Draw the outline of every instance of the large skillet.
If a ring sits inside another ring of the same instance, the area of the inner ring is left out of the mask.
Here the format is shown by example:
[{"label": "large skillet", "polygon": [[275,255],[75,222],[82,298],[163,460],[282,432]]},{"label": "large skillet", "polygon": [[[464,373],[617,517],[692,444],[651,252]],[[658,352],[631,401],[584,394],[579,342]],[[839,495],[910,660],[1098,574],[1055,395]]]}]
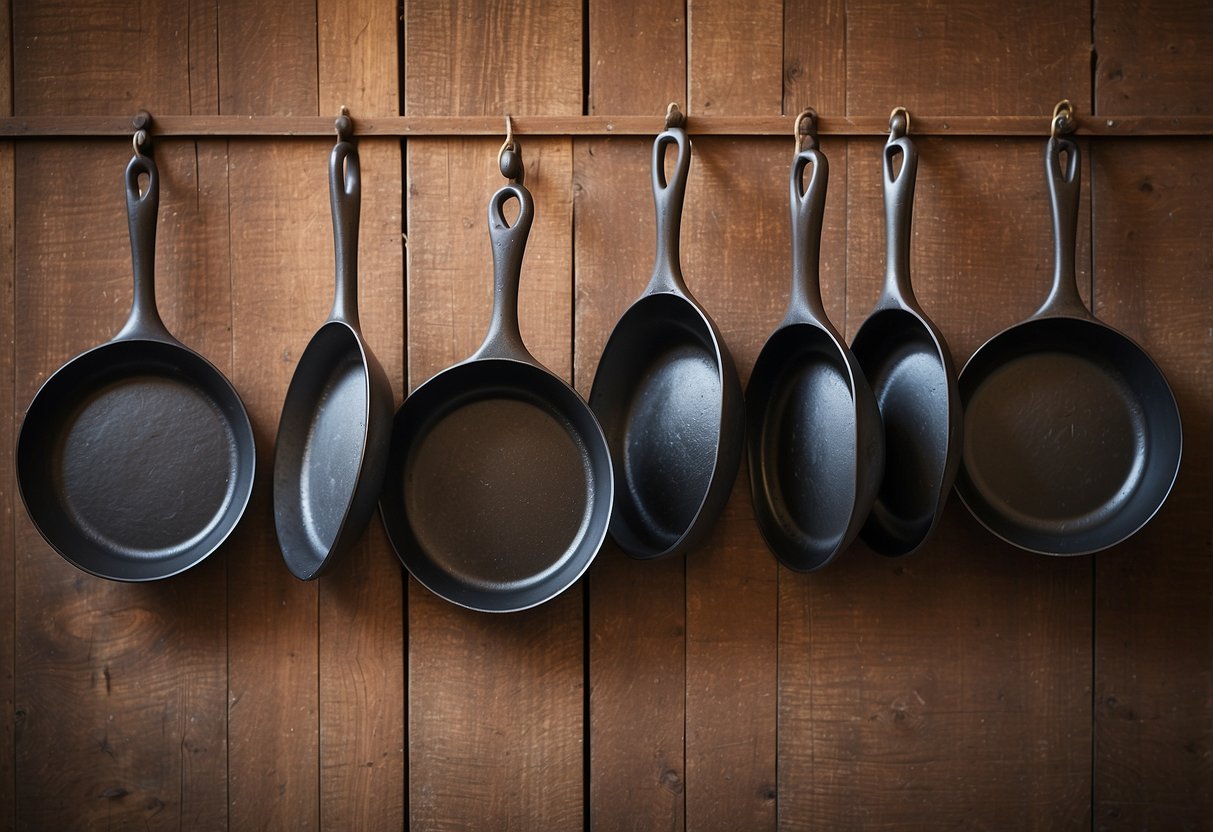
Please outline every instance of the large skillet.
[{"label": "large skillet", "polygon": [[[522,184],[521,162],[512,149],[503,155],[502,170],[513,181],[495,193],[487,207],[494,262],[494,305],[489,331],[481,347],[470,358],[439,373],[418,387],[396,412],[384,488],[380,502],[382,518],[395,551],[411,574],[432,592],[458,605],[487,612],[517,611],[543,603],[572,585],[586,571],[606,537],[612,507],[613,483],[611,459],[602,431],[587,405],[570,386],[547,370],[527,351],[519,331],[517,308],[521,263],[534,212],[531,194]],[[518,201],[520,213],[511,227],[501,212],[510,198]]]},{"label": "large skillet", "polygon": [[[891,131],[882,158],[887,243],[885,287],[873,310],[853,338],[852,349],[876,396],[885,430],[885,469],[879,493],[859,536],[873,549],[886,556],[901,556],[914,550],[926,540],[942,513],[959,465],[962,417],[954,367],[945,338],[918,303],[911,288],[909,243],[918,154],[908,135],[908,115],[899,107],[891,119]],[[900,170],[894,173],[894,162],[900,153],[902,160]]]},{"label": "large skillet", "polygon": [[361,190],[359,158],[356,146],[343,138],[333,149],[328,166],[336,261],[336,288],[332,312],[302,354],[286,396],[276,440],[273,485],[274,516],[279,545],[288,569],[303,581],[316,577],[362,534],[376,506],[385,471],[394,401],[388,378],[360,333],[357,296],[357,253]]},{"label": "large skillet", "polygon": [[1095,318],[1083,305],[1075,283],[1075,239],[1081,186],[1079,149],[1071,139],[1052,136],[1045,153],[1055,244],[1053,287],[1044,303],[1030,318],[993,336],[968,361],[960,375],[960,392],[965,404],[965,450],[956,491],[975,517],[995,535],[1025,550],[1054,555],[1076,555],[1096,552],[1125,540],[1153,517],[1168,496],[1176,478],[1182,451],[1182,428],[1176,400],[1159,367],[1135,341]]},{"label": "large skillet", "polygon": [[[606,433],[615,466],[616,509],[610,525],[611,536],[626,553],[641,560],[691,551],[705,538],[723,508],[738,470],[744,443],[744,405],[741,385],[731,356],[716,325],[687,290],[678,260],[681,219],[692,148],[676,111],[653,144],[652,179],[657,225],[655,266],[647,288],[618,321],[601,356],[588,402]],[[667,183],[664,157],[671,146],[678,148],[674,170]]]},{"label": "large skillet", "polygon": [[[234,529],[247,506],[253,484],[255,459],[253,434],[247,413],[234,388],[214,366],[172,337],[155,309],[154,258],[160,181],[153,158],[138,153],[126,167],[125,179],[134,279],[133,303],[127,322],[112,340],[76,356],[45,381],[28,408],[17,443],[17,473],[20,492],[31,519],[48,543],[72,564],[99,577],[129,582],[167,578],[194,566],[216,550]],[[140,194],[140,177],[147,179]]]},{"label": "large skillet", "polygon": [[[751,493],[757,523],[770,550],[786,565],[802,572],[825,566],[851,543],[867,516],[882,478],[884,466],[884,431],[874,395],[858,363],[825,312],[820,291],[819,255],[829,164],[814,142],[811,147],[796,154],[789,179],[792,232],[792,287],[787,314],[761,350],[746,389],[747,439]],[[802,182],[807,166],[813,166],[807,189]]]}]

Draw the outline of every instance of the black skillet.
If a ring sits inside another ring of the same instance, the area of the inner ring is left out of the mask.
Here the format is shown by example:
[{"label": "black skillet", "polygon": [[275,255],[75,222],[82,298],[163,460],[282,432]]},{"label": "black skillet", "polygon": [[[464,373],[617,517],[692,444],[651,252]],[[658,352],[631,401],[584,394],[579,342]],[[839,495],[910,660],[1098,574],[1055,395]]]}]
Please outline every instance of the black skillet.
[{"label": "black skillet", "polygon": [[[657,224],[657,260],[648,287],[619,320],[601,355],[589,401],[605,432],[615,466],[616,509],[609,528],[613,538],[628,555],[644,559],[688,552],[704,540],[726,502],[740,463],[744,439],[744,406],[742,390],[733,360],[716,325],[689,293],[682,277],[679,259],[679,234],[692,148],[674,108],[666,129],[653,143],[652,178]],[[673,176],[666,182],[664,158],[669,146],[678,147]]]},{"label": "black skillet", "polygon": [[376,506],[385,471],[394,399],[388,378],[360,332],[357,297],[357,255],[361,189],[358,149],[343,136],[330,155],[329,178],[336,262],[336,291],[331,315],[308,344],[299,361],[285,399],[275,447],[273,497],[276,533],[286,565],[295,576],[306,581],[316,577],[362,534]]},{"label": "black skillet", "polygon": [[[943,335],[918,304],[911,287],[909,242],[918,154],[908,134],[908,116],[898,107],[890,121],[890,134],[882,156],[887,243],[885,287],[873,310],[854,336],[851,347],[876,396],[885,430],[885,469],[879,492],[860,536],[870,548],[887,556],[909,554],[926,540],[942,513],[960,462],[962,416],[953,363]],[[894,163],[899,153],[902,158],[900,170],[894,173]]]},{"label": "black skillet", "polygon": [[1042,306],[1027,320],[1002,331],[979,348],[960,373],[960,392],[965,404],[965,450],[957,490],[963,502],[985,527],[1002,539],[1029,551],[1054,555],[1084,555],[1116,545],[1143,527],[1164,503],[1176,479],[1182,452],[1182,428],[1176,400],[1160,368],[1135,341],[1100,321],[1083,306],[1075,281],[1075,240],[1081,186],[1079,149],[1071,139],[1052,136],[1045,153],[1055,242],[1055,265],[1052,289]]},{"label": "black skillet", "polygon": [[[531,194],[523,185],[521,158],[512,149],[502,155],[502,172],[512,181],[491,197],[488,212],[494,264],[494,307],[488,333],[481,347],[468,359],[435,375],[416,389],[396,412],[380,510],[395,552],[413,576],[434,593],[460,606],[488,612],[517,611],[543,603],[572,585],[589,566],[607,535],[614,488],[610,456],[602,431],[587,405],[569,385],[542,366],[527,350],[520,335],[517,310],[521,263],[534,212]],[[513,198],[521,210],[511,227],[503,215],[503,206]]]},{"label": "black skillet", "polygon": [[[792,286],[788,312],[759,354],[746,389],[747,439],[751,494],[756,520],[768,546],[783,564],[800,571],[816,570],[826,565],[852,542],[868,514],[882,478],[884,466],[884,431],[874,395],[854,356],[828,318],[821,298],[819,275],[820,242],[829,170],[813,136],[811,148],[797,153],[792,166],[790,184],[792,235]],[[808,187],[803,184],[805,169],[812,166]]]},{"label": "black skillet", "polygon": [[[235,528],[248,503],[253,484],[255,460],[253,432],[245,409],[232,385],[212,364],[173,338],[156,310],[154,290],[155,235],[159,200],[158,170],[152,157],[137,153],[126,167],[125,180],[134,277],[133,303],[127,322],[112,340],[78,355],[47,379],[29,406],[17,442],[18,485],[29,516],[48,543],[76,567],[103,578],[126,581],[149,581],[169,577],[192,567],[214,552]],[[147,177],[142,195],[139,178]]]}]

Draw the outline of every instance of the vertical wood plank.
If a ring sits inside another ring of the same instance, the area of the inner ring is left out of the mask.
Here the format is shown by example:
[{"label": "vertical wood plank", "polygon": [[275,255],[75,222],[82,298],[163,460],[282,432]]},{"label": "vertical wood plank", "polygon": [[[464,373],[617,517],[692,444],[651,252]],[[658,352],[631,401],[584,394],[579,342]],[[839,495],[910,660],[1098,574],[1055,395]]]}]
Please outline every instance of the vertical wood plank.
[{"label": "vertical wood plank", "polygon": [[[744,462],[727,505],[704,549],[686,556],[686,825],[689,830],[721,828],[772,829],[776,822],[777,640],[778,574],[774,558],[768,553],[753,522]],[[759,349],[787,298],[752,290],[760,276],[785,273],[789,249],[786,174],[790,147],[781,142],[696,140],[683,227],[683,258],[687,284],[719,326],[745,384]],[[780,113],[782,106],[782,2],[761,2],[742,5],[707,0],[688,4],[689,113],[747,115]]]},{"label": "vertical wood plank", "polygon": [[684,106],[686,95],[686,18],[684,0],[627,0],[627,2],[591,2],[588,6],[588,61],[589,69],[588,112],[595,115],[660,114],[671,100]]},{"label": "vertical wood plank", "polygon": [[[1095,771],[1094,814],[1098,828],[1203,828],[1213,814],[1213,768],[1209,763],[1213,737],[1213,572],[1209,557],[1213,536],[1208,509],[1213,492],[1207,429],[1213,409],[1213,328],[1210,272],[1213,254],[1208,232],[1210,155],[1207,141],[1103,142],[1094,150],[1092,185],[1096,314],[1136,339],[1162,367],[1178,399],[1184,430],[1184,455],[1177,483],[1166,505],[1142,532],[1115,549],[1099,555],[1096,586]],[[1097,114],[1111,116],[1128,113],[1181,115],[1206,114],[1213,89],[1210,50],[1213,45],[1213,10],[1205,3],[1098,4],[1095,25],[1097,64],[1095,98]]]},{"label": "vertical wood plank", "polygon": [[[590,821],[596,829],[648,828],[679,829],[684,825],[685,765],[685,557],[648,561],[632,560],[609,541],[591,571],[589,612],[590,746]],[[643,290],[651,271],[655,239],[650,178],[651,144],[643,139],[580,140],[575,144],[576,374],[578,390],[588,396],[600,354],[617,320]],[[661,108],[654,108],[654,134],[661,131]]]},{"label": "vertical wood plank", "polygon": [[318,113],[317,0],[224,0],[219,3],[217,22],[218,45],[219,113],[230,115],[308,116]]},{"label": "vertical wood plank", "polygon": [[405,99],[407,115],[569,115],[582,113],[582,3],[568,0],[419,0],[405,3]]},{"label": "vertical wood plank", "polygon": [[[358,545],[319,582],[320,807],[322,828],[401,829],[405,824],[405,705],[403,573],[376,516]],[[404,317],[402,144],[394,139],[357,139],[362,171],[362,204],[359,243],[359,305],[364,337],[387,373],[398,403],[404,392]],[[396,6],[392,3],[372,2],[349,3],[327,0],[319,5],[320,113],[336,115],[341,104],[349,107],[356,129],[359,117],[399,113]],[[318,327],[327,312],[328,296],[318,296],[309,303]]]},{"label": "vertical wood plank", "polygon": [[[222,553],[181,577],[148,585],[119,584],[94,578],[71,567],[45,544],[26,518],[18,525],[16,682],[17,744],[17,825],[32,828],[69,828],[103,822],[161,828],[226,828],[226,744],[224,575]],[[17,306],[17,398],[27,403],[43,379],[67,358],[114,335],[124,319],[130,304],[130,258],[121,181],[127,154],[124,144],[45,143],[17,148]],[[230,372],[226,327],[227,283],[213,280],[213,267],[226,263],[226,213],[207,191],[213,160],[190,144],[164,143],[156,150],[162,181],[157,266],[157,302],[170,331]]]},{"label": "vertical wood plank", "polygon": [[1208,509],[1213,491],[1213,450],[1205,431],[1213,408],[1213,247],[1208,231],[1210,150],[1206,141],[1101,144],[1094,163],[1096,314],[1137,340],[1161,366],[1178,400],[1184,431],[1184,456],[1176,485],[1166,505],[1144,530],[1123,544],[1098,556],[1097,584],[1095,817],[1098,828],[1202,828],[1213,815],[1213,772],[1207,751],[1213,744],[1213,571],[1209,557],[1213,526]]},{"label": "vertical wood plank", "polygon": [[784,5],[783,22],[783,112],[790,116],[796,115],[805,107],[812,107],[824,116],[846,113],[847,0],[787,0]]},{"label": "vertical wood plank", "polygon": [[1047,119],[1055,101],[1070,97],[1081,109],[1090,99],[1091,0],[1022,0],[993,4],[980,0],[946,3],[909,4],[888,0],[851,0],[847,4],[847,111],[850,115],[886,113],[898,105],[932,114],[973,115],[1041,113]]},{"label": "vertical wood plank", "polygon": [[689,32],[688,59],[688,113],[692,115],[768,115],[781,113],[783,94],[783,5],[782,0],[759,0],[744,4],[722,0],[687,0],[687,13]]},{"label": "vertical wood plank", "polygon": [[17,3],[13,10],[14,112],[19,115],[109,115],[146,109],[154,114],[190,112],[189,45],[186,38],[190,21],[189,5],[146,0],[123,3],[98,0],[82,3],[69,0],[51,0],[37,3]]},{"label": "vertical wood plank", "polygon": [[[776,820],[777,634],[777,567],[754,525],[744,463],[729,501],[706,547],[687,555],[686,825],[689,830],[718,828],[773,829]],[[768,275],[786,275],[789,244],[786,173],[790,143],[703,139],[695,141],[684,224],[684,270],[689,287],[719,326],[745,384],[760,347],[786,304],[786,294],[755,292],[754,286]],[[747,216],[745,224],[733,221],[736,216]]]},{"label": "vertical wood plank", "polygon": [[1209,97],[1213,81],[1213,52],[1209,49],[1213,36],[1213,6],[1199,0],[1134,3],[1100,1],[1095,4],[1094,18],[1096,66],[1095,103],[1098,114],[1201,115],[1209,113]]},{"label": "vertical wood plank", "polygon": [[[536,610],[505,616],[474,615],[444,602],[410,580],[407,600],[409,629],[409,807],[412,825],[422,830],[470,827],[579,829],[583,818],[584,651],[581,589],[575,588]],[[576,115],[582,113],[582,3],[565,0],[442,3],[427,0],[405,4],[405,113],[412,115],[507,113]],[[408,376],[410,388],[474,351],[487,329],[491,295],[491,261],[485,216],[488,198],[504,182],[497,168],[497,140],[414,140],[407,147],[408,205]],[[557,374],[570,379],[572,371],[572,148],[569,139],[522,140],[528,186],[535,197],[536,217],[529,237],[519,301],[522,335],[532,353]]]},{"label": "vertical wood plank", "polygon": [[[682,829],[685,823],[685,557],[651,562],[633,561],[608,540],[589,576],[589,822],[596,829]],[[574,375],[579,392],[588,397],[601,352],[617,320],[643,290],[652,269],[655,240],[650,174],[651,142],[641,139],[584,139],[574,143],[575,295]],[[671,100],[686,106],[686,24],[683,2],[650,4],[598,2],[588,6],[590,112],[605,114],[651,114],[654,136],[662,130],[664,109]]]},{"label": "vertical wood plank", "polygon": [[[0,767],[0,831],[15,828],[14,802],[15,798],[14,677],[15,671],[15,532],[14,511],[19,510],[13,487],[4,487],[0,492],[0,649]],[[0,319],[4,322],[0,337],[0,435],[4,444],[0,449],[0,476],[6,484],[14,483],[13,452],[17,419],[15,396],[15,342],[16,322],[14,296],[14,148],[11,142],[0,143]],[[9,0],[0,0],[0,43],[8,45],[0,57],[0,114],[12,116],[12,59],[11,4]]]},{"label": "vertical wood plank", "polygon": [[[575,588],[535,610],[498,617],[471,613],[445,602],[410,580],[408,607],[409,629],[410,812],[413,826],[424,830],[477,827],[579,829],[582,820],[583,670],[581,593]],[[489,197],[504,182],[497,169],[496,140],[415,140],[409,143],[409,373],[412,386],[473,352],[486,331],[491,303],[492,260],[484,216]],[[522,335],[532,353],[558,375],[570,376],[570,308],[571,144],[565,139],[525,141],[528,186],[535,197],[536,213],[524,262],[520,301]]]},{"label": "vertical wood plank", "polygon": [[[273,529],[270,490],[273,444],[285,392],[301,351],[317,325],[332,289],[332,259],[324,255],[331,239],[327,170],[328,146],[323,140],[280,143],[230,141],[229,170],[234,384],[241,391],[252,420],[258,452],[258,477],[248,515],[229,560],[229,815],[232,828],[274,827],[313,830],[320,822],[318,585],[299,582],[284,568]],[[220,111],[225,114],[315,115],[318,107],[316,4],[311,2],[260,3],[237,0],[220,5],[218,17]],[[314,307],[298,303],[299,298],[316,298]]]}]

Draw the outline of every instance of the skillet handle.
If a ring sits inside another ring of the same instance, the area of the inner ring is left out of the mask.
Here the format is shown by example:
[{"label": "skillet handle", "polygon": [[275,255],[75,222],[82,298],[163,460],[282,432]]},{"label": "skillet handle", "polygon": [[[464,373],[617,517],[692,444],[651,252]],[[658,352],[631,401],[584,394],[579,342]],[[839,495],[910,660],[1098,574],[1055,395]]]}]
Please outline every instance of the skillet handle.
[{"label": "skillet handle", "polygon": [[[534,214],[533,199],[528,189],[520,184],[512,183],[503,187],[494,194],[488,205],[489,228],[494,262],[494,299],[492,317],[486,338],[471,359],[500,358],[535,363],[525,346],[520,334],[518,314],[518,300],[522,261]],[[502,209],[510,198],[518,200],[520,211],[512,226],[506,221]]]},{"label": "skillet handle", "polygon": [[[819,266],[821,237],[829,175],[828,160],[818,148],[804,149],[795,156],[790,175],[790,201],[792,232],[792,283],[789,307],[785,321],[789,322],[807,319],[821,323],[827,319],[821,295]],[[803,185],[804,171],[811,164],[812,169],[807,187]]]},{"label": "skillet handle", "polygon": [[[1054,239],[1054,275],[1050,293],[1033,317],[1063,316],[1089,319],[1093,317],[1081,300],[1076,281],[1075,260],[1078,215],[1081,192],[1081,161],[1079,148],[1073,140],[1062,136],[1052,136],[1047,143],[1045,157],[1046,177],[1049,187]],[[1060,158],[1063,151],[1067,156],[1064,172]]]},{"label": "skillet handle", "polygon": [[[158,313],[154,285],[155,248],[159,200],[159,178],[156,163],[150,155],[136,154],[127,165],[124,176],[134,281],[132,307],[127,320],[114,340],[162,340],[175,343]],[[147,176],[146,184],[141,193],[139,181],[142,176]]]},{"label": "skillet handle", "polygon": [[[893,128],[883,151],[883,191],[886,219],[886,271],[884,297],[908,306],[916,305],[910,279],[910,236],[914,195],[918,162],[918,151],[900,123],[895,115]],[[902,157],[901,167],[894,176],[893,162],[899,153]]]},{"label": "skillet handle", "polygon": [[[680,266],[680,233],[683,208],[691,158],[690,140],[682,126],[672,126],[657,136],[653,144],[652,161],[652,185],[656,215],[656,253],[654,270],[645,294],[661,292],[687,293]],[[665,170],[665,158],[670,145],[677,146],[677,156],[672,176],[667,182]]]},{"label": "skillet handle", "polygon": [[347,323],[354,328],[358,328],[357,275],[358,243],[361,197],[360,160],[356,146],[348,141],[339,141],[333,148],[330,158],[329,172],[331,212],[333,221],[336,277],[334,302],[330,319]]}]

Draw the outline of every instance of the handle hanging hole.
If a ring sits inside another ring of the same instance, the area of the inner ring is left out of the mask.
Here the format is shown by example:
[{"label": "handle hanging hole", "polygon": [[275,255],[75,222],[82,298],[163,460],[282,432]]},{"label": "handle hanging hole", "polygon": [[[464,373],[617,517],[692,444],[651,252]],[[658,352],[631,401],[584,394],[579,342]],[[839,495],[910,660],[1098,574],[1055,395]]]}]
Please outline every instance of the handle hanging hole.
[{"label": "handle hanging hole", "polygon": [[798,185],[799,193],[802,198],[807,193],[814,174],[816,170],[816,161],[808,161],[801,165],[799,174]]},{"label": "handle hanging hole", "polygon": [[507,229],[512,228],[517,221],[522,209],[521,202],[515,195],[509,194],[500,204],[500,216]]},{"label": "handle hanging hole", "polygon": [[662,143],[660,148],[661,164],[658,171],[659,178],[659,182],[662,188],[666,188],[677,171],[678,161],[678,152],[677,143],[671,140]]},{"label": "handle hanging hole", "polygon": [[142,199],[147,193],[150,186],[151,177],[147,172],[142,172],[137,175],[136,185],[139,198]]},{"label": "handle hanging hole", "polygon": [[896,181],[899,177],[905,161],[905,155],[901,147],[895,145],[890,147],[888,154],[890,172],[892,181]]}]

